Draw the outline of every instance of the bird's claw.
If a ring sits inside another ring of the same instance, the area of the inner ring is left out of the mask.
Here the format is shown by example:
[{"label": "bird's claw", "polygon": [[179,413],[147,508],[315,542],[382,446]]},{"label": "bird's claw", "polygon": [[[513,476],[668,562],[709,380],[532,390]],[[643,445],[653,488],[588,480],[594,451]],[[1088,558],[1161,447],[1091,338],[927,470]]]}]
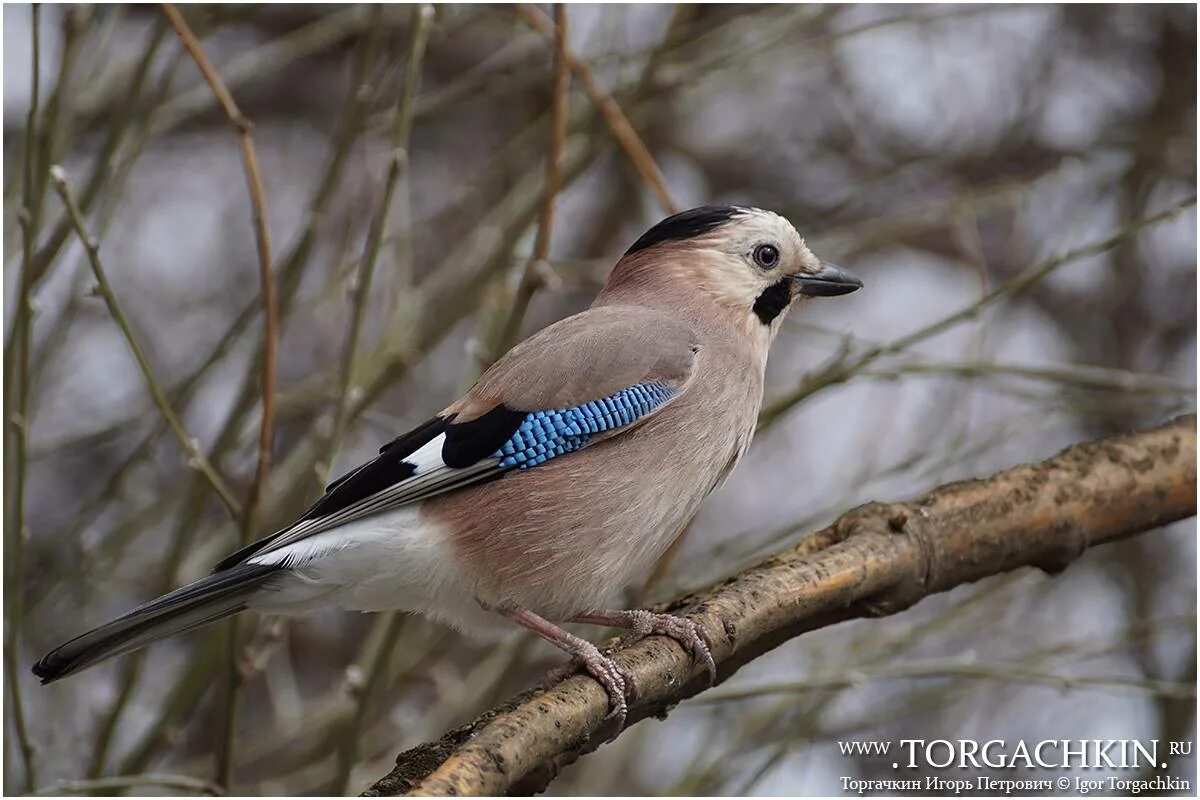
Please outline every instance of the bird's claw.
[{"label": "bird's claw", "polygon": [[591,644],[587,642],[569,661],[549,671],[542,683],[548,688],[577,673],[581,668],[593,677],[605,690],[608,696],[610,708],[604,719],[616,721],[614,735],[623,730],[628,713],[628,702],[635,698],[637,692],[635,676],[629,669]]},{"label": "bird's claw", "polygon": [[[542,682],[548,688],[561,682],[582,668],[602,685],[608,695],[610,708],[605,721],[616,720],[614,736],[623,729],[628,713],[628,703],[636,697],[637,689],[633,673],[610,656],[603,653],[594,645],[583,640],[576,640],[563,648],[572,653],[571,660],[549,671]],[[717,675],[716,665],[711,652],[711,642],[704,628],[691,619],[668,614],[660,614],[643,610],[635,610],[593,615],[579,621],[609,623],[631,629],[634,635],[623,644],[628,646],[648,635],[663,635],[676,640],[696,663],[704,664],[710,685],[715,683]]]},{"label": "bird's claw", "polygon": [[692,658],[694,663],[703,664],[706,669],[710,686],[716,683],[717,669],[711,651],[711,641],[703,627],[691,619],[670,614],[660,614],[648,611],[639,610],[631,612],[635,636],[634,641],[651,634],[664,635],[676,640]]}]

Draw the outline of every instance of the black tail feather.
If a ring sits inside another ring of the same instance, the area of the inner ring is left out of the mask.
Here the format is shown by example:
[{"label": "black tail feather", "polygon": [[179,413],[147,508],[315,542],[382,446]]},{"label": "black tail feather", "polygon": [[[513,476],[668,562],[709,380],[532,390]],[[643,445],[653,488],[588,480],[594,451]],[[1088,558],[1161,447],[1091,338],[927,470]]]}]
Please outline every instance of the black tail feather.
[{"label": "black tail feather", "polygon": [[282,569],[277,565],[242,564],[221,572],[213,574],[149,602],[106,624],[66,642],[46,655],[33,666],[32,671],[45,684],[79,671],[110,657],[135,650],[161,638],[199,627],[245,609],[247,600],[274,574]]}]

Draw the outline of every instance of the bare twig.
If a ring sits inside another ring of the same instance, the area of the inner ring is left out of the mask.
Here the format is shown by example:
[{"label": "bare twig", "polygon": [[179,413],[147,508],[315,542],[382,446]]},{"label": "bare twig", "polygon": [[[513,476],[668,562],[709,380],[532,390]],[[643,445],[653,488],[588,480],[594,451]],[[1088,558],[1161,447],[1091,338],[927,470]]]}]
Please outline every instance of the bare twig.
[{"label": "bare twig", "polygon": [[[173,4],[163,3],[162,9],[207,82],[238,137],[250,195],[259,261],[261,294],[264,316],[264,331],[261,364],[261,383],[262,409],[256,466],[244,504],[239,541],[243,546],[251,539],[262,489],[269,473],[274,433],[276,381],[276,357],[278,334],[278,307],[271,265],[270,239],[267,224],[266,198],[249,120],[243,115],[221,77],[209,61],[198,40],[182,15]],[[240,684],[237,663],[238,624],[232,620],[228,624],[228,682],[226,694],[224,735],[217,750],[217,783],[228,788],[230,780],[238,688]]]},{"label": "bare twig", "polygon": [[819,676],[796,682],[762,685],[730,690],[702,697],[696,702],[715,703],[786,694],[856,687],[868,682],[882,680],[964,678],[1036,684],[1059,688],[1065,691],[1087,689],[1134,692],[1182,698],[1196,698],[1196,686],[1170,681],[1161,681],[1134,676],[1062,675],[1030,668],[1017,664],[946,663],[934,662],[896,665],[866,670],[852,670],[840,675]]},{"label": "bare twig", "polygon": [[[260,81],[283,70],[296,62],[334,48],[346,41],[363,33],[371,23],[372,15],[366,6],[355,4],[322,16],[309,24],[273,39],[259,47],[233,58],[223,66],[221,75],[225,86],[235,88],[252,81]],[[185,89],[167,100],[162,113],[154,123],[153,132],[159,136],[211,108],[214,96],[211,90],[203,84]]]},{"label": "bare twig", "polygon": [[[154,594],[164,594],[179,585],[178,573],[196,531],[200,528],[203,517],[201,512],[205,495],[203,481],[191,480],[179,511],[176,529],[170,537],[171,546],[161,569],[161,577]],[[117,728],[125,710],[130,702],[146,661],[147,650],[140,650],[130,656],[122,675],[116,698],[98,725],[88,778],[101,777],[107,763],[110,748],[116,736]],[[212,451],[215,457],[221,452],[223,443],[220,436]]]},{"label": "bare twig", "polygon": [[[572,72],[578,77],[586,92],[629,160],[647,185],[653,192],[663,210],[669,214],[681,210],[671,195],[661,171],[650,152],[613,96],[585,62],[577,57],[570,49],[564,47],[563,55]],[[519,4],[514,7],[518,15],[531,27],[547,38],[553,39],[555,35],[555,24],[542,11],[531,5]]]},{"label": "bare twig", "polygon": [[[34,4],[31,11],[32,44],[31,95],[24,138],[23,193],[22,207],[18,213],[22,229],[22,267],[18,300],[12,334],[17,351],[14,359],[6,358],[5,377],[7,391],[15,394],[15,404],[11,394],[6,395],[5,431],[11,436],[11,446],[5,448],[7,494],[10,513],[5,534],[5,594],[4,669],[12,710],[12,719],[23,769],[25,790],[35,788],[37,779],[34,748],[26,723],[19,679],[18,657],[23,619],[24,586],[25,486],[27,459],[31,332],[33,311],[31,305],[33,254],[37,234],[34,165],[40,78],[40,4]],[[19,791],[10,766],[6,763],[4,773],[5,793]]]},{"label": "bare twig", "polygon": [[[141,143],[134,143],[127,158],[117,159],[118,153],[135,118],[134,112],[141,98],[141,90],[153,64],[155,54],[166,30],[165,25],[152,31],[151,42],[124,91],[123,100],[101,148],[93,162],[93,169],[78,195],[78,204],[83,212],[87,214],[115,164],[127,169],[141,152]],[[46,237],[33,259],[33,280],[36,285],[57,257],[72,231],[71,222],[64,213]],[[160,93],[155,102],[161,102],[165,97],[174,68],[169,66],[163,73]],[[148,134],[148,130],[143,130],[142,140]],[[111,192],[116,193],[115,187],[109,187]],[[118,187],[121,181],[113,181]]]},{"label": "bare twig", "polygon": [[116,790],[148,786],[180,790],[190,794],[217,796],[224,794],[220,787],[203,780],[184,775],[148,774],[116,776],[59,783],[34,793],[34,796],[47,796],[80,795],[97,792],[110,792]]},{"label": "bare twig", "polygon": [[[428,4],[413,5],[409,51],[404,80],[396,103],[397,111],[391,144],[391,157],[383,198],[370,230],[354,287],[352,314],[343,360],[340,388],[327,464],[331,463],[350,416],[354,369],[365,311],[375,265],[386,228],[391,205],[402,170],[407,169],[415,98],[418,91],[425,50],[434,17],[433,5]],[[370,698],[374,694],[398,637],[403,617],[394,611],[379,616],[368,639],[377,643],[374,654],[364,654],[367,672],[366,683],[355,699],[355,710],[348,721],[338,753],[336,770],[332,783],[333,794],[344,794],[358,753],[358,740]]]},{"label": "bare twig", "polygon": [[[305,267],[312,252],[318,226],[333,195],[363,123],[368,100],[357,93],[350,93],[340,129],[310,201],[304,228],[277,268],[281,325],[288,313]],[[182,407],[202,385],[202,380],[229,351],[252,321],[261,299],[257,296],[247,301],[234,321],[195,371],[168,392],[174,406]],[[247,366],[235,405],[217,437],[210,460],[217,462],[222,452],[233,446],[233,437],[252,407],[255,395],[255,376],[260,370],[261,356],[254,363]],[[157,429],[147,434],[103,485],[93,501],[79,511],[77,527],[93,517],[94,508],[121,492],[124,479],[133,473],[133,467],[142,461],[159,434]],[[78,449],[96,446],[98,440],[111,438],[118,431],[140,421],[135,417],[101,431],[55,444],[53,448]],[[144,526],[118,524],[117,529],[132,532],[118,540],[122,547],[131,542]],[[373,30],[367,39],[377,39],[383,31]]]},{"label": "bare twig", "polygon": [[[909,503],[872,503],[849,512],[814,538],[825,546],[814,551],[811,539],[701,593],[676,599],[666,608],[689,616],[707,631],[723,681],[749,661],[806,631],[855,617],[888,615],[905,609],[929,595],[1022,566],[1036,566],[1055,574],[1090,547],[1130,536],[1194,515],[1196,502],[1196,417],[1188,415],[1155,429],[1077,445],[1046,461],[1016,467],[986,479],[951,483]],[[527,692],[482,715],[476,722],[400,756],[394,771],[371,788],[370,794],[466,795],[538,792],[546,786],[560,768],[598,745],[608,698],[597,681],[578,675],[549,690]],[[635,674],[640,694],[631,709],[630,721],[667,713],[672,706],[706,688],[702,670],[677,643],[662,637],[651,637],[618,652],[618,659]]]},{"label": "bare twig", "polygon": [[134,774],[146,769],[166,740],[170,739],[170,730],[190,713],[196,704],[211,688],[211,677],[221,664],[221,652],[222,630],[213,630],[207,636],[179,680],[165,692],[148,730],[137,743],[119,763],[119,772],[127,774]]},{"label": "bare twig", "polygon": [[62,26],[62,45],[55,86],[48,99],[38,131],[37,181],[35,187],[33,214],[35,221],[40,220],[46,193],[46,172],[49,166],[57,161],[57,153],[64,148],[72,129],[69,110],[70,94],[75,84],[75,66],[85,41],[85,37],[95,18],[95,9],[87,6],[76,6],[64,14]]},{"label": "bare twig", "polygon": [[546,186],[533,251],[523,271],[509,311],[499,329],[497,338],[487,360],[488,365],[501,356],[515,343],[532,297],[545,281],[545,274],[549,269],[548,262],[556,199],[562,185],[563,161],[567,137],[570,76],[566,55],[567,18],[565,4],[557,3],[554,7],[555,28],[554,33],[553,101],[549,145],[546,167]]},{"label": "bare twig", "polygon": [[382,614],[372,632],[370,645],[362,663],[347,670],[350,675],[365,673],[365,680],[356,686],[351,686],[354,697],[354,708],[341,734],[337,757],[337,766],[331,789],[332,795],[341,796],[346,793],[354,766],[358,756],[364,723],[373,704],[378,698],[381,684],[386,676],[392,653],[403,629],[405,616],[395,611]]},{"label": "bare twig", "polygon": [[1176,382],[1162,376],[1087,365],[1068,364],[1049,366],[1040,366],[981,361],[956,362],[914,361],[891,367],[882,367],[864,372],[865,376],[886,379],[895,379],[903,375],[954,376],[967,379],[1009,377],[1042,382],[1084,391],[1118,392],[1130,395],[1164,395],[1182,397],[1194,397],[1197,388]]},{"label": "bare twig", "polygon": [[1193,196],[1159,213],[1130,222],[1106,237],[1069,250],[1048,259],[989,292],[975,303],[895,340],[873,347],[849,361],[840,359],[808,376],[796,389],[764,406],[759,416],[759,432],[768,427],[801,401],[821,390],[844,382],[880,358],[905,350],[977,315],[990,306],[1035,284],[1066,264],[1102,253],[1137,235],[1145,229],[1174,218],[1197,203]]},{"label": "bare twig", "polygon": [[164,3],[162,9],[217,98],[222,109],[238,136],[250,195],[260,271],[260,286],[264,318],[264,332],[261,380],[262,408],[258,453],[254,475],[243,511],[244,519],[242,541],[246,543],[251,532],[260,493],[269,471],[274,429],[274,404],[276,376],[276,356],[278,333],[278,311],[271,265],[270,239],[267,224],[266,198],[249,120],[243,115],[219,74],[209,61],[196,37],[174,4]]},{"label": "bare twig", "polygon": [[404,81],[397,102],[398,110],[392,137],[388,172],[385,181],[384,194],[369,231],[353,288],[352,311],[348,335],[342,359],[341,380],[335,419],[329,445],[329,464],[341,440],[348,420],[354,384],[354,371],[366,306],[381,245],[387,226],[389,213],[401,173],[407,169],[414,102],[418,89],[425,48],[433,18],[433,7],[428,4],[414,5],[409,54]]},{"label": "bare twig", "polygon": [[75,230],[88,256],[89,263],[97,282],[97,290],[121,332],[142,374],[155,404],[188,457],[188,463],[202,474],[233,518],[237,519],[242,511],[228,487],[205,456],[195,439],[189,436],[165,394],[109,283],[99,255],[99,244],[88,232],[62,168],[56,165],[50,168],[50,177],[69,215]]}]

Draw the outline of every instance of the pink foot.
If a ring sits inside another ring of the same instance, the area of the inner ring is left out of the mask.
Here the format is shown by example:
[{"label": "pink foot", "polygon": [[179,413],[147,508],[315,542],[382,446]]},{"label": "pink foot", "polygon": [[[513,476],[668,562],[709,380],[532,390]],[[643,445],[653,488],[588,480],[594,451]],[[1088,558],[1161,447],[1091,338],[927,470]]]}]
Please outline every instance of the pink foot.
[{"label": "pink foot", "polygon": [[590,643],[581,640],[581,644],[577,648],[569,661],[553,669],[544,677],[543,684],[548,688],[576,674],[582,668],[602,685],[608,695],[610,709],[604,720],[616,720],[616,732],[623,730],[628,711],[628,700],[632,700],[636,695],[636,683],[633,673]]},{"label": "pink foot", "polygon": [[711,643],[702,627],[690,619],[669,614],[661,614],[643,610],[596,611],[577,617],[577,621],[621,627],[632,630],[635,636],[625,644],[631,644],[650,634],[664,635],[674,639],[690,654],[695,662],[703,664],[708,674],[710,686],[715,683],[717,675],[716,665],[711,653]]}]

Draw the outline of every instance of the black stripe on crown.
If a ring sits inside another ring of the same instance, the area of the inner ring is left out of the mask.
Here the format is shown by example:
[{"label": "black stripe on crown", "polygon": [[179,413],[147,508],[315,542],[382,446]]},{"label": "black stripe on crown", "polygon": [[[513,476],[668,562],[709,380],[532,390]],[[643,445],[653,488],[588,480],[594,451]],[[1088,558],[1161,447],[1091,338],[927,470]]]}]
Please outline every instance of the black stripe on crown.
[{"label": "black stripe on crown", "polygon": [[655,225],[647,231],[626,251],[625,256],[664,242],[686,240],[702,235],[749,211],[746,207],[730,205],[706,205],[684,211],[666,218]]}]

